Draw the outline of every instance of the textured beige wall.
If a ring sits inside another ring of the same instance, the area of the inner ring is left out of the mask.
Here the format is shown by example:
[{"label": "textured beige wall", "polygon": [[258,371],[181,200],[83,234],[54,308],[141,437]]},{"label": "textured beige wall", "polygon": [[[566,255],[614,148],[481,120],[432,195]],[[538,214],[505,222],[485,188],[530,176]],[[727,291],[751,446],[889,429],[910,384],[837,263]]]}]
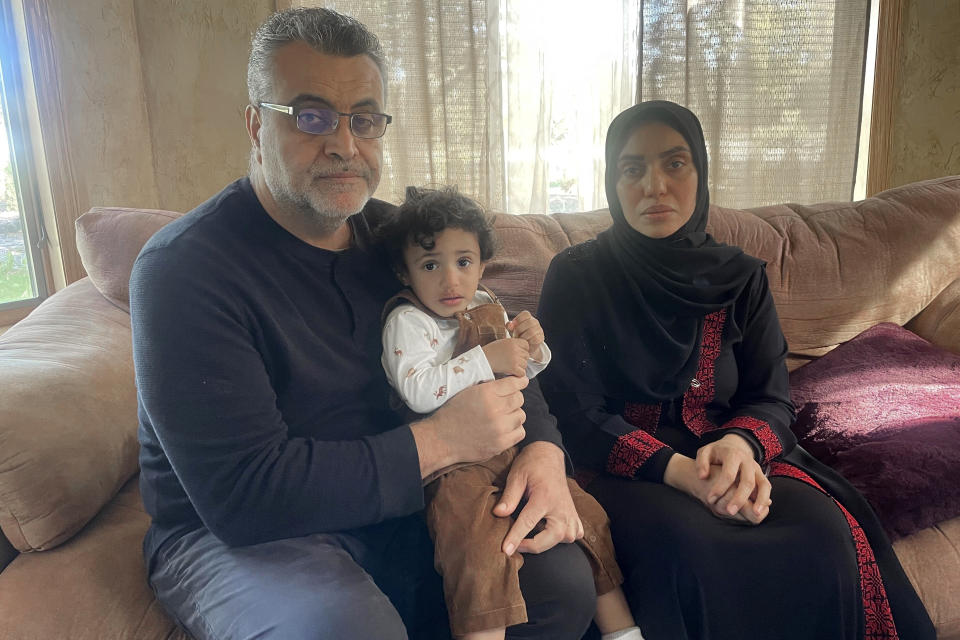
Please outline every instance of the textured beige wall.
[{"label": "textured beige wall", "polygon": [[226,183],[246,173],[249,144],[244,128],[243,111],[246,104],[245,71],[250,37],[260,22],[276,8],[275,0],[121,0],[50,1],[51,29],[57,52],[61,95],[66,114],[69,149],[80,213],[95,205],[148,207],[186,211],[211,196]]},{"label": "textured beige wall", "polygon": [[158,193],[151,162],[153,153],[141,78],[140,58],[133,6],[129,0],[98,0],[94,2],[58,1],[49,2],[50,29],[56,53],[62,112],[66,124],[67,156],[71,167],[78,209],[81,213],[94,205],[118,205],[138,203],[157,204]]},{"label": "textured beige wall", "polygon": [[891,186],[948,175],[960,174],[960,0],[904,0],[902,56],[902,66],[899,72],[899,89],[893,117],[894,123],[891,148]]},{"label": "textured beige wall", "polygon": [[275,8],[275,0],[162,0],[134,0],[146,106],[149,117],[153,169],[159,194],[157,208],[187,211],[208,198],[229,182],[246,173],[250,145],[244,126],[244,109],[247,103],[246,66],[250,38],[254,30]]}]

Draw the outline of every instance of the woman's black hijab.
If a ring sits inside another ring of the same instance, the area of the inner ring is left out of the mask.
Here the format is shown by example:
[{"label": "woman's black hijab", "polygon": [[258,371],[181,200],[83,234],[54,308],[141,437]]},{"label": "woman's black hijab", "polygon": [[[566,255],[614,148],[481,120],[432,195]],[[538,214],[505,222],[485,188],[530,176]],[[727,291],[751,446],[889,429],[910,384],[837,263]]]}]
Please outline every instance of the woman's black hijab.
[{"label": "woman's black hijab", "polygon": [[[541,317],[550,312],[550,340],[569,340],[581,346],[571,352],[572,362],[556,361],[558,367],[573,367],[568,376],[557,370],[557,383],[576,381],[574,389],[637,401],[661,401],[676,397],[685,392],[696,372],[704,316],[732,304],[763,263],[735,247],[718,243],[705,231],[709,207],[707,152],[700,122],[690,110],[669,101],[650,101],[633,106],[616,117],[608,130],[605,155],[606,167],[605,184],[613,225],[597,237],[597,266],[606,285],[602,290],[570,291],[570,300],[586,306],[585,317],[567,322],[557,310],[541,310]],[[680,133],[688,144],[698,176],[695,208],[690,220],[668,238],[650,238],[632,228],[626,220],[617,193],[619,155],[636,128],[651,121],[663,123]]]}]

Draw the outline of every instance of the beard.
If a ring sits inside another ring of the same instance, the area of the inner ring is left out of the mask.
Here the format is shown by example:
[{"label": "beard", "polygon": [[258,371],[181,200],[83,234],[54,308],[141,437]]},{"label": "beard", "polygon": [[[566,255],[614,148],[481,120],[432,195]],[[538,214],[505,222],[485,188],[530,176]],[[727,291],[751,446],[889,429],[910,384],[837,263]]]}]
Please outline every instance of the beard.
[{"label": "beard", "polygon": [[[350,216],[360,212],[369,199],[375,186],[373,171],[368,167],[359,163],[336,163],[332,167],[312,172],[305,179],[303,184],[295,184],[284,167],[273,166],[271,171],[264,171],[263,177],[277,205],[286,213],[313,229],[317,235],[326,236],[340,228]],[[325,178],[338,173],[351,173],[361,177],[367,186],[366,191],[361,197],[356,184],[339,184],[326,182]]]}]

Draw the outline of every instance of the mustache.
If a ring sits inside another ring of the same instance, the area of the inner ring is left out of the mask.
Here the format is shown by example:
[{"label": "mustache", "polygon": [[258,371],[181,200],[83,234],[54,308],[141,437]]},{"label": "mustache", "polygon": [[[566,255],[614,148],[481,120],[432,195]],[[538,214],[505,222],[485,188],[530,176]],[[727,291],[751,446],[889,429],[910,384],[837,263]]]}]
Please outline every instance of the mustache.
[{"label": "mustache", "polygon": [[362,164],[352,165],[348,163],[343,163],[317,171],[313,173],[314,178],[326,178],[334,175],[347,173],[359,176],[369,180],[371,176],[371,170]]}]

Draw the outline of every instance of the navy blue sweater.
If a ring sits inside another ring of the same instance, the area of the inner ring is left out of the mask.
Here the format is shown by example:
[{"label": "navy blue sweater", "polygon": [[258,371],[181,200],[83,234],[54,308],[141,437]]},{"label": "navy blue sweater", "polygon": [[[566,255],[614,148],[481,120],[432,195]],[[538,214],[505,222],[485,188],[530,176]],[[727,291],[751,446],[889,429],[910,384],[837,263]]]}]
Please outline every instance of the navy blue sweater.
[{"label": "navy blue sweater", "polygon": [[[150,558],[164,542],[203,526],[229,545],[245,545],[320,532],[343,531],[414,513],[424,507],[419,461],[411,431],[388,407],[389,389],[380,362],[380,315],[384,302],[401,288],[382,253],[372,240],[372,229],[392,205],[374,200],[349,220],[354,236],[353,247],[337,253],[309,246],[279,226],[262,208],[247,179],[241,179],[156,234],[139,254],[130,281],[131,322],[139,403],[142,498],[154,521],[145,541],[145,554]],[[546,440],[560,444],[560,436],[536,386],[525,394],[527,440]]]}]

